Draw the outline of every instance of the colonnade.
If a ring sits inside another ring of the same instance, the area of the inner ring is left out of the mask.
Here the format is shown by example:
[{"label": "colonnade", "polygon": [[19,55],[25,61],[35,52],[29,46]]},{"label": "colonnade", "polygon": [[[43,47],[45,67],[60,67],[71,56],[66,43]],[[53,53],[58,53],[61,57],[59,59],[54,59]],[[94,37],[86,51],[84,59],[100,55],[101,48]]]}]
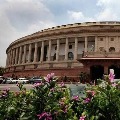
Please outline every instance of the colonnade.
[{"label": "colonnade", "polygon": [[[32,43],[27,43],[18,47],[11,49],[8,51],[7,56],[6,66],[17,65],[29,63],[33,62],[32,63],[40,62],[40,63],[44,61],[44,54],[45,40],[41,41],[37,41],[36,39],[36,42]],[[74,51],[73,55],[74,53],[74,59],[72,60],[76,60],[77,59],[78,51],[78,37],[74,37]],[[64,61],[67,61],[68,59],[68,51],[69,43],[69,39],[67,36],[65,39],[65,56]],[[51,39],[49,40],[48,41],[48,57],[47,61],[50,62],[51,60],[51,56],[52,42],[53,40]],[[57,46],[56,53],[56,61],[59,61],[59,57],[60,45],[60,40],[62,39],[56,39],[56,48]],[[84,36],[83,39],[84,37],[84,52],[87,52],[88,42],[88,36]],[[41,50],[41,54],[38,62],[37,59],[38,55],[37,57],[38,48],[38,43],[41,45],[39,46]],[[97,35],[95,38],[95,51],[97,51]],[[31,61],[32,53],[32,46],[34,49],[34,53],[33,57],[34,55],[33,61]],[[28,52],[28,58],[26,62],[26,60],[27,50]],[[27,48],[28,46],[28,50]]]}]

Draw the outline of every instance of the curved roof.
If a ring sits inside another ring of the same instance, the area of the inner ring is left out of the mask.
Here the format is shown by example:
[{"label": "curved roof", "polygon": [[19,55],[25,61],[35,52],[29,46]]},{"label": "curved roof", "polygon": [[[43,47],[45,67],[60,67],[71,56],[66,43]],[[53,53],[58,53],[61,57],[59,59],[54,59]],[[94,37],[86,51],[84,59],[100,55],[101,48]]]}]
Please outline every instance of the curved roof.
[{"label": "curved roof", "polygon": [[48,32],[53,32],[57,30],[65,29],[72,28],[80,27],[95,26],[120,26],[120,21],[102,21],[98,22],[86,22],[80,23],[68,24],[54,27],[42,30],[37,32],[30,35],[28,35],[16,40],[9,45],[9,46],[6,51],[10,48],[9,47],[11,47],[13,44],[18,43],[23,41],[21,40],[33,39],[34,38],[38,38],[40,36],[48,34]]}]

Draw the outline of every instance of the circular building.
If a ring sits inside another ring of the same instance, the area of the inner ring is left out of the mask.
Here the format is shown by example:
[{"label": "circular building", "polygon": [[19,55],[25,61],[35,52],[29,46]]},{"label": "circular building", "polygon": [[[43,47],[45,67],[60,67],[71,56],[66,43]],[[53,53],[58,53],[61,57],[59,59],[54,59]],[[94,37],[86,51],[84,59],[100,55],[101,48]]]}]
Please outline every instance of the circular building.
[{"label": "circular building", "polygon": [[98,78],[102,78],[104,74],[108,74],[110,69],[114,69],[114,72],[116,76],[116,78],[120,78],[120,22],[112,21],[104,21],[102,22],[90,22],[70,24],[59,26],[54,27],[46,29],[21,38],[15,41],[10,44],[6,51],[7,56],[6,65],[6,71],[4,75],[6,76],[19,77],[38,76],[42,76],[52,72],[53,74],[54,72],[56,76],[65,76],[70,78],[74,80],[74,79],[78,78],[81,74],[82,73],[84,73],[84,78],[85,76],[85,72],[87,76],[88,74],[90,79],[94,80]]}]

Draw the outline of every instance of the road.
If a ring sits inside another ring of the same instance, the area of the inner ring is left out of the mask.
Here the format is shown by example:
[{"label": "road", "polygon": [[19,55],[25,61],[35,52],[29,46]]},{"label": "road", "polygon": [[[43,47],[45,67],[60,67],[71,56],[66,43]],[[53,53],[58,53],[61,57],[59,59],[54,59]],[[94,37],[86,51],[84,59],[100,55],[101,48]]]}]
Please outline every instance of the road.
[{"label": "road", "polygon": [[[80,96],[84,96],[84,90],[86,86],[85,84],[66,84],[68,88],[69,87],[71,92],[71,96],[75,96],[76,95]],[[0,84],[0,90],[4,90],[10,88],[11,91],[19,91],[19,89],[17,85],[15,84]],[[33,85],[31,84],[24,84],[24,88],[25,86],[26,90],[29,90],[33,88]]]},{"label": "road", "polygon": [[[0,90],[4,90],[10,88],[11,91],[19,91],[19,89],[17,85],[15,84],[0,84]],[[24,84],[24,87],[28,90],[32,89],[33,87],[33,85],[31,84]]]}]

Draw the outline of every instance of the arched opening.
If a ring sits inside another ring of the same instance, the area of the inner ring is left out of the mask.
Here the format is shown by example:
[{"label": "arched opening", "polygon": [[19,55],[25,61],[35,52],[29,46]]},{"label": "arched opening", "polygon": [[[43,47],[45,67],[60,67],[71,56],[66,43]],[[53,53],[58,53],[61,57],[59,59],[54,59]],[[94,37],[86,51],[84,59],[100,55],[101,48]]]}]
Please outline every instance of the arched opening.
[{"label": "arched opening", "polygon": [[115,48],[114,47],[110,47],[109,50],[109,52],[115,52]]},{"label": "arched opening", "polygon": [[92,82],[95,81],[97,81],[97,79],[102,79],[103,77],[104,71],[104,67],[100,65],[94,65],[90,67],[90,74]]},{"label": "arched opening", "polygon": [[72,52],[68,52],[68,60],[73,60],[74,56]]},{"label": "arched opening", "polygon": [[120,66],[118,65],[112,65],[108,67],[108,73],[110,73],[110,69],[113,69],[114,70],[115,78],[116,79],[120,79]]}]

